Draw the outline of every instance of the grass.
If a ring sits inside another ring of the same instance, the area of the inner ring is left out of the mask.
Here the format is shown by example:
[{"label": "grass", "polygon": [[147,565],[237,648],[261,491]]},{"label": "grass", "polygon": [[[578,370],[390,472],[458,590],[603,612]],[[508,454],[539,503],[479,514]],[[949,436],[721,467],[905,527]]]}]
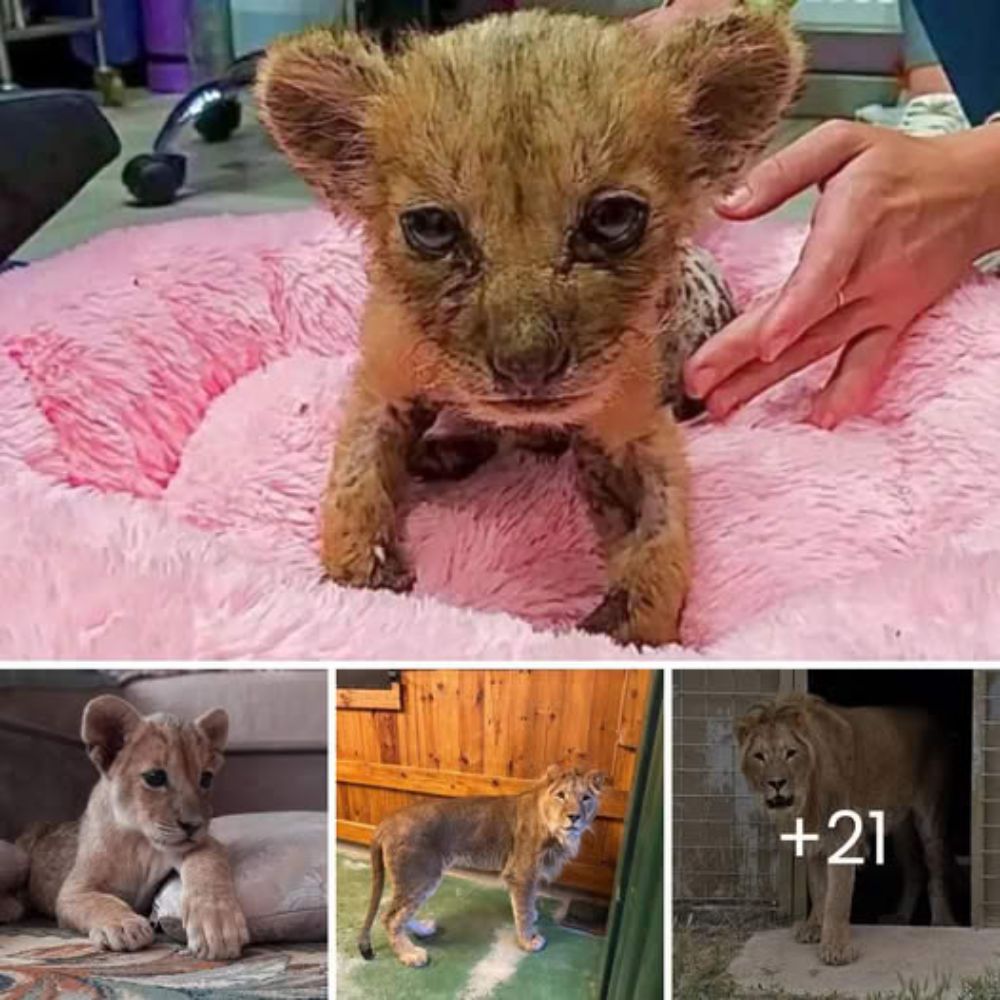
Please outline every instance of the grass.
[{"label": "grass", "polygon": [[[673,936],[673,997],[677,1000],[855,1000],[837,992],[818,997],[770,991],[766,994],[741,990],[728,974],[727,968],[745,941],[758,928],[725,926],[708,928],[683,927],[675,928]],[[868,994],[865,1000],[945,1000],[952,985],[949,979],[942,977],[933,982],[918,982],[901,978],[899,988],[890,993],[882,992]],[[957,1000],[1000,1000],[1000,970],[988,970],[983,976],[962,980]]]}]

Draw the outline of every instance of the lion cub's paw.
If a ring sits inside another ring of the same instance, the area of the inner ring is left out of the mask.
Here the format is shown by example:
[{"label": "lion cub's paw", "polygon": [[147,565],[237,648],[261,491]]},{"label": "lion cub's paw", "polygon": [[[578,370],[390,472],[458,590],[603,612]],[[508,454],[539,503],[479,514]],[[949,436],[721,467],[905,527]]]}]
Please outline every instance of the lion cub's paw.
[{"label": "lion cub's paw", "polygon": [[232,898],[219,899],[206,895],[197,894],[188,899],[184,908],[183,922],[187,940],[187,950],[195,957],[208,960],[236,959],[241,954],[243,947],[249,943],[249,933],[244,916],[237,902]]},{"label": "lion cub's paw", "polygon": [[806,944],[814,944],[819,942],[821,938],[821,927],[817,922],[806,920],[796,924],[794,931],[794,940],[799,943]]},{"label": "lion cub's paw", "polygon": [[838,937],[820,944],[819,952],[822,962],[828,965],[839,966],[853,963],[859,956],[859,950],[857,946],[851,943],[850,939]]},{"label": "lion cub's paw", "polygon": [[114,951],[136,951],[148,947],[154,940],[154,930],[148,919],[138,914],[131,914],[91,928],[88,935],[91,942],[100,949]]},{"label": "lion cub's paw", "polygon": [[677,616],[669,612],[657,614],[655,609],[643,606],[645,602],[638,600],[623,588],[611,588],[599,605],[581,621],[579,626],[583,631],[607,635],[620,645],[658,646],[678,641],[678,625]]},{"label": "lion cub's paw", "polygon": [[547,942],[545,937],[536,933],[529,938],[522,938],[518,940],[519,946],[524,950],[530,952],[537,952],[542,950],[545,946]]},{"label": "lion cub's paw", "polygon": [[323,560],[326,577],[335,583],[356,588],[387,589],[399,593],[405,593],[411,590],[415,582],[415,575],[407,565],[403,556],[394,544],[373,543],[365,549],[363,556],[354,552],[349,560],[325,550]]},{"label": "lion cub's paw", "polygon": [[415,946],[399,954],[399,959],[406,965],[410,967],[422,967],[428,964],[429,960],[427,951],[423,948]]},{"label": "lion cub's paw", "polygon": [[422,938],[430,937],[437,933],[438,927],[435,920],[432,918],[425,920],[412,919],[407,922],[407,929],[416,936]]}]

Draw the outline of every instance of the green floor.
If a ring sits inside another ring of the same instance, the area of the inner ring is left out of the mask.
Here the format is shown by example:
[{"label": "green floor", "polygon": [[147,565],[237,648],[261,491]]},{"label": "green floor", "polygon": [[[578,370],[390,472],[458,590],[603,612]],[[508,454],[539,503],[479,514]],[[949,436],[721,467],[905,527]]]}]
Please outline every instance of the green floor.
[{"label": "green floor", "polygon": [[[370,892],[370,864],[345,851],[337,850],[337,997],[341,1000],[508,1000],[589,1000],[596,997],[603,938],[564,929],[553,924],[550,916],[556,901],[541,900],[539,930],[549,941],[544,951],[528,955],[516,947],[509,898],[504,890],[448,875],[418,916],[434,916],[441,928],[436,936],[422,943],[430,955],[430,965],[415,970],[402,965],[390,950],[383,926],[377,920],[371,935],[375,959],[369,962],[360,957],[355,940],[367,906]],[[382,902],[389,898],[388,884]]]}]

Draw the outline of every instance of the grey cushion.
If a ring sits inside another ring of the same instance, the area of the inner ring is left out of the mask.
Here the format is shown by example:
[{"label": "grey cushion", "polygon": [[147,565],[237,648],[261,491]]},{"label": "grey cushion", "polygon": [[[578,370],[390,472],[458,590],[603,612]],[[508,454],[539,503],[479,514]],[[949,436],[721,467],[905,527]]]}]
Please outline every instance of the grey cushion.
[{"label": "grey cushion", "polygon": [[[211,834],[228,848],[237,894],[247,920],[252,943],[288,941],[324,941],[327,936],[327,814],[318,812],[278,812],[233,815],[213,819]],[[183,942],[185,938],[180,916],[181,886],[179,876],[174,876],[162,887],[154,902],[151,918],[170,938]]]}]

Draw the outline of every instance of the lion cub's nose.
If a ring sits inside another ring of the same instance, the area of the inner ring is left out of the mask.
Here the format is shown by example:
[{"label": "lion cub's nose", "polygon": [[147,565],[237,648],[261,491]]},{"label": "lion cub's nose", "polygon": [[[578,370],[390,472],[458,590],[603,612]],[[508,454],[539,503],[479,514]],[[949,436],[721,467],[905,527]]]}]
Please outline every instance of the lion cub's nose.
[{"label": "lion cub's nose", "polygon": [[179,819],[178,824],[183,831],[188,837],[192,837],[202,826],[201,822],[186,822]]},{"label": "lion cub's nose", "polygon": [[497,383],[501,388],[527,392],[538,391],[562,375],[570,364],[570,349],[557,341],[547,339],[541,343],[527,345],[494,347],[487,356],[487,362]]},{"label": "lion cub's nose", "polygon": [[776,792],[780,792],[787,783],[786,779],[780,779],[776,780],[769,780],[768,783],[774,790]]},{"label": "lion cub's nose", "polygon": [[571,822],[576,823],[580,818],[580,814],[578,813],[576,814],[569,814],[568,818]]}]

